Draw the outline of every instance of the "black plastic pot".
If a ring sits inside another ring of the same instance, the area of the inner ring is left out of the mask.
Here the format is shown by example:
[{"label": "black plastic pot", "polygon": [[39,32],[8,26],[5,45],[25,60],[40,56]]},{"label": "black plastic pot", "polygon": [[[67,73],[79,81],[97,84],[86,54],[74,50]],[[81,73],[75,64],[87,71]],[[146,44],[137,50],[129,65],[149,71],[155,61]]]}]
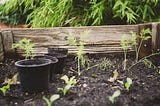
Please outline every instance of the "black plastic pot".
[{"label": "black plastic pot", "polygon": [[59,60],[55,57],[47,55],[43,55],[45,56],[36,56],[33,58],[38,59],[42,59],[40,58],[45,59],[50,59],[51,61],[49,75],[49,81],[52,81],[54,76],[53,73],[54,75],[53,71],[54,73],[56,69],[56,64],[58,61]]},{"label": "black plastic pot", "polygon": [[50,68],[51,60],[47,59],[24,59],[26,60],[21,60],[16,62],[15,64],[17,68],[17,70],[19,74],[21,85],[22,91],[31,93],[34,92],[39,92],[44,91],[48,89],[49,73]]},{"label": "black plastic pot", "polygon": [[64,69],[67,56],[66,54],[54,53],[50,54],[44,54],[47,55],[52,56],[57,58],[58,60],[57,64],[56,62],[55,70],[54,71],[53,69],[51,74],[62,74],[63,73],[63,69]]},{"label": "black plastic pot", "polygon": [[48,48],[48,52],[49,54],[53,54],[58,53],[67,55],[68,53],[68,49],[66,48]]}]

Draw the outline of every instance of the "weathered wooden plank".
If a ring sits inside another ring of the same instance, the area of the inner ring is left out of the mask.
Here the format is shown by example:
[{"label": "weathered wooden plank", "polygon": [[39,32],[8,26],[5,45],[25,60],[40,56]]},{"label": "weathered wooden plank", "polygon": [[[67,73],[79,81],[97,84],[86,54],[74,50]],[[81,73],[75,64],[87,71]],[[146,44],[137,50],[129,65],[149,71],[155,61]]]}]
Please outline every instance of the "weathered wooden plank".
[{"label": "weathered wooden plank", "polygon": [[[152,52],[152,43],[151,45],[152,40],[150,39],[148,40],[146,42],[146,40],[142,42],[142,46],[140,47],[139,56],[141,58],[145,57],[146,56],[151,54]],[[138,35],[140,36],[140,34],[141,30],[149,28],[151,31],[152,29],[152,24],[139,24],[138,27]],[[141,40],[140,37],[139,37],[138,38],[138,42],[139,44]],[[151,36],[151,35],[150,34],[150,36]]]},{"label": "weathered wooden plank", "polygon": [[4,56],[3,45],[2,39],[1,30],[0,31],[0,61],[1,63],[4,59]]},{"label": "weathered wooden plank", "polygon": [[16,50],[12,49],[13,39],[13,35],[11,30],[9,30],[11,31],[7,30],[3,29],[5,30],[1,30],[3,43],[4,51],[4,53],[6,57],[10,57],[14,56],[15,52],[15,51]]},{"label": "weathered wooden plank", "polygon": [[[33,28],[28,29],[24,28],[24,29],[17,28],[19,29],[9,29],[7,30],[12,30],[12,32],[14,36],[14,41],[15,43],[19,41],[21,39],[25,37],[31,39],[36,45],[36,50],[37,48],[58,47],[64,47],[69,49],[69,53],[73,53],[77,52],[77,49],[72,49],[72,47],[68,45],[67,38],[67,37],[71,35],[76,37],[77,41],[79,41],[82,32],[83,32],[87,30],[90,30],[90,32],[85,39],[82,40],[85,42],[86,49],[85,50],[86,53],[99,53],[104,52],[102,53],[119,52],[123,52],[121,48],[120,47],[120,41],[123,35],[128,35],[130,38],[131,36],[130,30],[137,33],[138,26],[136,25],[111,25],[109,26],[99,26],[81,27],[67,27],[49,28],[37,28],[31,29]],[[38,51],[38,50],[34,52],[38,53],[43,53],[43,51],[43,50],[40,49],[42,52]],[[23,53],[18,50],[17,49],[17,53]]]},{"label": "weathered wooden plank", "polygon": [[154,52],[159,52],[160,50],[160,23],[152,23],[152,48]]}]

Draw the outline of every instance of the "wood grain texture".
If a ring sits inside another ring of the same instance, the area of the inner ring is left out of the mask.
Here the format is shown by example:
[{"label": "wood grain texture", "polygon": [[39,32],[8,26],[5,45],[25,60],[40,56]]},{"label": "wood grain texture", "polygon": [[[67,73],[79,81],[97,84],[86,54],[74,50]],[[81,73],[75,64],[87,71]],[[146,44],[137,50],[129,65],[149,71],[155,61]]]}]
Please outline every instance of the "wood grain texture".
[{"label": "wood grain texture", "polygon": [[1,30],[0,32],[0,61],[1,63],[4,59],[4,55],[3,46],[2,39]]},{"label": "wood grain texture", "polygon": [[152,50],[155,52],[159,52],[160,50],[160,23],[152,23]]},{"label": "wood grain texture", "polygon": [[[77,48],[73,47],[68,45],[67,38],[69,36],[75,36],[78,43],[80,37],[84,31],[89,30],[90,32],[85,39],[82,40],[85,42],[85,52],[88,53],[106,53],[123,52],[120,46],[120,41],[123,35],[127,35],[130,39],[131,37],[131,33],[130,31],[136,32],[137,33],[138,26],[136,25],[111,25],[109,26],[98,26],[78,27],[67,27],[47,28],[37,28],[31,29],[26,28],[8,29],[9,31],[11,30],[13,34],[14,38],[14,42],[16,43],[20,40],[25,37],[31,39],[32,42],[36,44],[35,53],[38,54],[42,54],[47,52],[47,47],[52,47],[67,48],[69,49],[69,53],[73,54],[77,52],[78,51]],[[23,51],[17,50],[18,55],[19,54],[23,54]]]},{"label": "wood grain texture", "polygon": [[3,45],[4,49],[4,53],[6,57],[13,57],[15,52],[15,51],[16,50],[12,49],[13,39],[13,35],[11,30],[7,30],[3,29],[1,31],[2,35]]}]

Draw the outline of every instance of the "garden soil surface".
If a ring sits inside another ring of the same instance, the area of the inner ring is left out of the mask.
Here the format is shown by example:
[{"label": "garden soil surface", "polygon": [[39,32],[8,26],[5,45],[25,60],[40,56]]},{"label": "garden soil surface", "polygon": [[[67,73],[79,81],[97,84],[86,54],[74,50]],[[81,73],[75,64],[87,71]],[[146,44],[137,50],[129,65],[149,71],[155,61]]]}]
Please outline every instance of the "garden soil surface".
[{"label": "garden soil surface", "polygon": [[[89,55],[90,62],[90,66],[93,66],[102,63],[104,59],[108,59],[105,69],[101,64],[101,68],[99,67],[94,67],[88,70],[83,72],[79,77],[76,72],[77,68],[77,62],[74,57],[67,57],[66,65],[64,69],[64,73],[61,75],[55,75],[55,80],[49,84],[49,90],[44,92],[36,93],[31,94],[26,92],[22,92],[21,89],[19,79],[16,85],[11,85],[11,88],[7,92],[5,97],[1,91],[0,96],[0,106],[48,106],[42,98],[44,96],[50,98],[54,94],[59,94],[62,96],[52,104],[55,106],[113,106],[111,105],[118,106],[160,106],[160,75],[158,72],[158,68],[156,69],[152,66],[150,67],[144,64],[144,62],[139,62],[135,65],[134,56],[130,55],[127,58],[127,70],[123,71],[123,55],[114,55],[108,54],[110,55]],[[17,59],[5,59],[5,61],[0,64],[0,86],[1,88],[5,78],[12,78],[15,73],[17,73],[16,68],[14,64]],[[67,75],[70,77],[76,75],[77,83],[74,87],[70,89],[68,93],[64,97],[57,89],[65,86],[64,81],[60,79],[63,75]],[[114,105],[110,102],[108,98],[117,90],[121,90],[121,95],[115,99]],[[129,90],[126,89],[122,83],[125,83],[127,77],[132,79],[133,82]],[[150,59],[157,67],[160,66],[159,58]],[[116,69],[118,73],[118,77],[114,79],[115,81],[108,80],[113,77],[115,71]]]}]

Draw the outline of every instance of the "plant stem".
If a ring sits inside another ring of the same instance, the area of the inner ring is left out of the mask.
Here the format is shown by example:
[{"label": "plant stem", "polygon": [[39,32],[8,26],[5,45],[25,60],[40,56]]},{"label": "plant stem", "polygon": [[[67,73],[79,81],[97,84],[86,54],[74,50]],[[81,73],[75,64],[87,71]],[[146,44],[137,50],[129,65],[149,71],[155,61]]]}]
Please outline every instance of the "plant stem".
[{"label": "plant stem", "polygon": [[126,64],[127,58],[126,60],[127,56],[127,50],[125,50],[124,53],[124,70],[126,70]]},{"label": "plant stem", "polygon": [[80,59],[78,57],[78,76],[82,75],[81,74],[80,67]]},{"label": "plant stem", "polygon": [[139,55],[137,46],[135,45],[136,58],[136,62],[138,62],[138,59]]},{"label": "plant stem", "polygon": [[137,62],[139,58],[138,58],[141,46],[142,46],[143,39],[142,38],[139,46],[137,50],[136,57],[136,62]]}]

